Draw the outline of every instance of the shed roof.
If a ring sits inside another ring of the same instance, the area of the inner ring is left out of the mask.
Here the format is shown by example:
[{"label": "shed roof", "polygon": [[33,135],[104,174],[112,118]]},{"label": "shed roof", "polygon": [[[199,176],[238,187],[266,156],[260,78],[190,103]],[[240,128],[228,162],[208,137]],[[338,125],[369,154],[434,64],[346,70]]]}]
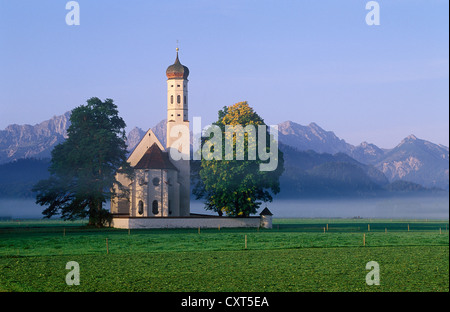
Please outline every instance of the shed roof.
[{"label": "shed roof", "polygon": [[271,216],[273,215],[267,207],[263,208],[265,209],[259,214],[262,215],[266,215]]}]

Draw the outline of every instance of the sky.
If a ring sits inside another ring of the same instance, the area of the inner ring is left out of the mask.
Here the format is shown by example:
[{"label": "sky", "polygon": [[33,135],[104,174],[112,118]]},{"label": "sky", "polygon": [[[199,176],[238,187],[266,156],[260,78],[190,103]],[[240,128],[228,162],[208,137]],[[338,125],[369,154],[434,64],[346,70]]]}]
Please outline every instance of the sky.
[{"label": "sky", "polygon": [[84,104],[90,97],[111,98],[116,103],[129,131],[136,126],[146,130],[166,118],[167,89],[165,71],[175,60],[178,40],[180,62],[189,68],[189,120],[201,116],[203,126],[215,121],[220,108],[245,100],[270,126],[289,120],[304,125],[313,122],[351,144],[357,145],[365,141],[383,148],[393,148],[410,134],[438,144],[449,145],[449,2],[445,0],[379,0],[379,25],[367,25],[365,15],[373,13],[365,0],[257,0],[167,0],[163,1],[133,0],[78,0],[80,25],[67,25],[65,16],[72,11],[66,8],[67,0],[0,0],[0,131],[12,124],[36,124]]}]

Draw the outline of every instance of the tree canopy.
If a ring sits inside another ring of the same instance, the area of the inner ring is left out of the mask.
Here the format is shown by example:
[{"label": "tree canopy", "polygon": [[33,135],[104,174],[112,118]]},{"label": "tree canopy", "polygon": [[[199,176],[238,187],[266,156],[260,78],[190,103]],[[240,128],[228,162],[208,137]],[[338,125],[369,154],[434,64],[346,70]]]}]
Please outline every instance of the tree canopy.
[{"label": "tree canopy", "polygon": [[[260,164],[264,162],[258,154],[254,159],[249,152],[254,146],[257,151],[261,150],[257,138],[246,132],[227,132],[227,126],[238,126],[245,127],[252,124],[257,130],[259,126],[265,126],[264,120],[245,102],[240,102],[228,107],[225,107],[218,112],[218,120],[212,125],[220,127],[222,144],[218,146],[206,146],[208,150],[221,149],[218,154],[222,155],[222,159],[208,159],[202,157],[197,176],[197,181],[193,191],[198,199],[205,199],[205,209],[215,211],[220,215],[225,214],[229,216],[248,216],[256,213],[262,202],[272,201],[272,194],[276,194],[280,191],[279,178],[283,171],[284,164],[282,151],[271,151],[277,153],[278,159],[278,165],[274,171],[260,171]],[[265,128],[264,133],[258,133],[258,136],[263,135],[266,143],[262,150],[269,152],[269,142],[273,139]],[[233,142],[232,159],[226,157],[226,140]],[[237,159],[239,148],[237,142],[243,142],[243,147],[245,158],[241,160]],[[203,140],[203,150],[208,143],[208,139],[213,139],[213,134]]]},{"label": "tree canopy", "polygon": [[48,218],[60,214],[63,219],[70,220],[89,217],[89,225],[102,226],[109,218],[109,213],[102,205],[114,195],[114,185],[125,192],[124,188],[116,179],[116,172],[122,172],[131,177],[132,171],[127,159],[125,123],[121,117],[119,117],[117,108],[112,99],[107,99],[103,102],[98,98],[94,97],[87,100],[87,105],[81,105],[73,110],[70,119],[71,124],[67,131],[68,137],[64,142],[58,145],[53,149],[51,163],[49,169],[50,175],[48,179],[39,181],[32,190],[37,192],[36,203],[48,207],[43,211],[43,215]]}]

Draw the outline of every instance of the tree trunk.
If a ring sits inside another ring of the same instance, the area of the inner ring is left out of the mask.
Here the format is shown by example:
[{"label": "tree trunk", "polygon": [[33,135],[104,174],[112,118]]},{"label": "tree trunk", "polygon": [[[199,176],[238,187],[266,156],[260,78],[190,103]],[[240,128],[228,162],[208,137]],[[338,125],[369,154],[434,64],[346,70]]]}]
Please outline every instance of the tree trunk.
[{"label": "tree trunk", "polygon": [[96,227],[99,228],[103,226],[103,222],[104,222],[102,214],[102,204],[101,200],[97,200],[96,203]]},{"label": "tree trunk", "polygon": [[90,204],[89,205],[89,221],[88,225],[90,226],[94,226],[98,228],[102,227],[103,226],[102,207],[102,202],[97,200],[91,200]]},{"label": "tree trunk", "polygon": [[89,208],[89,219],[88,226],[96,226],[96,218],[95,214],[96,210],[95,207],[95,203],[91,200],[88,206]]}]

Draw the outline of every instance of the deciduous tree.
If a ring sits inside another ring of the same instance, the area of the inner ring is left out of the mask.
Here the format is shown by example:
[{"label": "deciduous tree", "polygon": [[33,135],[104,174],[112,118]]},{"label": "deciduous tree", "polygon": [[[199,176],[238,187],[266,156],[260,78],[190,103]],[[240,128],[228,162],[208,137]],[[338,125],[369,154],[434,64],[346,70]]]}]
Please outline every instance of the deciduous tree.
[{"label": "deciduous tree", "polygon": [[[283,171],[283,153],[277,149],[278,157],[278,167],[272,171],[261,171],[259,166],[262,161],[257,154],[255,160],[248,155],[249,147],[257,145],[256,137],[244,132],[234,133],[226,132],[226,126],[242,126],[253,125],[257,130],[259,125],[265,125],[264,120],[245,102],[240,102],[228,107],[224,107],[218,114],[218,121],[213,124],[219,127],[222,133],[222,157],[225,153],[225,143],[227,138],[233,140],[233,160],[226,160],[224,156],[219,160],[208,160],[202,157],[200,168],[197,175],[198,179],[194,189],[194,193],[198,199],[205,199],[205,209],[215,211],[220,215],[225,214],[229,216],[248,216],[256,213],[262,202],[272,201],[272,195],[280,192],[279,179]],[[236,142],[240,139],[244,139],[244,160],[236,160],[237,147]],[[273,140],[266,129],[265,135],[267,144],[266,149],[269,149],[269,140]],[[205,145],[211,137],[204,140]]]},{"label": "deciduous tree", "polygon": [[53,148],[50,168],[50,179],[42,180],[35,185],[33,190],[37,192],[36,203],[48,207],[43,211],[43,215],[48,218],[60,214],[63,219],[70,220],[88,217],[90,225],[102,226],[108,219],[110,215],[108,211],[103,208],[103,204],[110,199],[116,185],[123,191],[122,185],[116,180],[116,172],[122,172],[132,177],[132,171],[127,159],[125,123],[121,117],[119,117],[117,108],[112,99],[107,99],[103,102],[99,98],[93,97],[87,101],[87,105],[79,106],[73,110],[70,119],[71,124],[67,131],[68,137],[64,142]]}]

